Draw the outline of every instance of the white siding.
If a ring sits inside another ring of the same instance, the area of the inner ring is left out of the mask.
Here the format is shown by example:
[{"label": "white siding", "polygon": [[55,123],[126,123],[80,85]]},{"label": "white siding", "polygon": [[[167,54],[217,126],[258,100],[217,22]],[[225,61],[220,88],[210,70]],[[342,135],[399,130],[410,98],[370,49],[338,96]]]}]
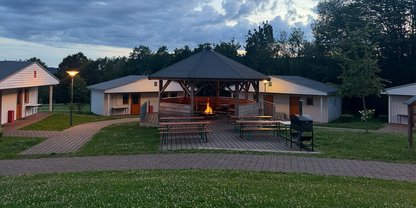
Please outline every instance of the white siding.
[{"label": "white siding", "polygon": [[154,107],[153,108],[153,112],[158,112],[158,93],[141,93],[141,103],[145,102],[146,100],[150,102],[150,106]]},{"label": "white siding", "polygon": [[104,115],[104,107],[105,105],[104,100],[104,93],[99,92],[95,91],[91,91],[91,112],[98,115]]},{"label": "white siding", "polygon": [[[137,93],[144,92],[158,92],[159,90],[159,85],[158,87],[159,81],[157,80],[153,80],[143,79],[132,83],[115,88],[104,91],[107,93],[130,93],[139,92]],[[172,92],[179,91],[183,91],[179,84],[176,82],[171,82],[168,87],[165,91],[167,92],[174,91]],[[155,85],[156,82],[156,87]]]},{"label": "white siding", "polygon": [[[16,111],[17,100],[17,91],[16,89],[13,89],[9,90],[2,90],[2,96],[1,115],[1,124],[3,124],[7,123],[8,111],[13,110],[11,111]],[[14,114],[14,121],[16,117],[16,112]]]},{"label": "white siding", "polygon": [[[34,63],[5,79],[0,82],[0,89],[7,89],[20,88],[31,87],[51,85],[55,85],[59,83],[55,78],[38,65]],[[34,77],[34,74],[36,70],[36,77]]]},{"label": "white siding", "polygon": [[[399,115],[407,115],[407,106],[402,103],[411,98],[411,96],[400,96],[390,95],[389,98],[389,114],[390,112],[389,119],[390,123],[398,123],[400,122],[398,114]],[[403,118],[405,117],[401,118],[401,123],[403,124],[407,124],[407,118]]]},{"label": "white siding", "polygon": [[329,96],[327,100],[328,118],[328,122],[332,121],[340,117],[340,116],[342,112],[342,104],[341,97],[339,96]]}]

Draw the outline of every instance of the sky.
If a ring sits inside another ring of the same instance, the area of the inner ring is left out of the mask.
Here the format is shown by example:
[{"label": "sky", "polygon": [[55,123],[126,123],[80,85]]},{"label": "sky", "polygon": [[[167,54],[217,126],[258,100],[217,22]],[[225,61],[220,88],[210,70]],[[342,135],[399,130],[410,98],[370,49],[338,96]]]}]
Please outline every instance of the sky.
[{"label": "sky", "polygon": [[316,6],[319,0],[182,0],[178,1],[162,0],[100,0],[96,1],[82,0],[41,0],[37,1],[29,0],[0,0],[0,60],[24,60],[33,57],[38,57],[50,67],[57,67],[66,56],[80,52],[90,58],[128,56],[134,47],[145,45],[156,51],[160,46],[167,46],[170,51],[188,45],[192,48],[201,43],[217,43],[221,41],[227,42],[234,38],[242,45],[245,45],[245,39],[248,31],[256,28],[264,21],[269,21],[277,34],[281,30],[287,31],[294,26],[302,28],[306,34],[307,38],[311,38],[311,24],[316,17]]}]

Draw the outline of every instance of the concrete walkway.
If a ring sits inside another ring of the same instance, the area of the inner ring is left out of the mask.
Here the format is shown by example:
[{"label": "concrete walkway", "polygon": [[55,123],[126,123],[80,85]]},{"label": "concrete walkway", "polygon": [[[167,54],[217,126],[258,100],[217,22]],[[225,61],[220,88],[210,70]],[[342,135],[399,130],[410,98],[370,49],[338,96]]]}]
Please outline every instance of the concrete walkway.
[{"label": "concrete walkway", "polygon": [[77,151],[81,147],[87,142],[101,129],[107,126],[114,124],[132,122],[137,121],[138,123],[138,118],[126,118],[124,119],[119,119],[103,121],[81,124],[65,130],[54,134],[44,141],[20,153],[20,155],[33,155],[40,154],[63,153],[69,153]]},{"label": "concrete walkway", "polygon": [[234,154],[198,154],[163,154],[141,155],[115,156],[72,157],[60,158],[27,159],[17,160],[0,160],[0,175],[11,175],[72,172],[91,171],[128,170],[147,169],[217,169],[285,172],[289,173],[294,172],[324,175],[365,177],[372,178],[416,182],[416,164],[403,164],[383,162],[336,159],[274,155]]}]

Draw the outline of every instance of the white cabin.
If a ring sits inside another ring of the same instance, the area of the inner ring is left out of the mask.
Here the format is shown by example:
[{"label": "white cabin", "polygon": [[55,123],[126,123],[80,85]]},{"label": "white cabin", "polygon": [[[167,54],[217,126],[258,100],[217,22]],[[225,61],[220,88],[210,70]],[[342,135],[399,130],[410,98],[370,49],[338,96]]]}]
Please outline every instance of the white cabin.
[{"label": "white cabin", "polygon": [[407,106],[403,103],[408,100],[414,96],[416,96],[416,83],[410,83],[412,84],[403,85],[385,89],[388,96],[388,122],[391,123],[407,124],[408,117]]},{"label": "white cabin", "polygon": [[[151,113],[154,112],[158,112],[158,90],[159,92],[158,80],[149,80],[147,76],[130,75],[128,76],[108,81],[89,86],[88,87],[91,91],[91,112],[98,115],[110,116],[111,115],[126,115],[124,114],[136,115],[140,114],[141,106],[144,102],[147,102],[148,106],[147,112]],[[179,84],[173,81],[166,90],[164,96],[170,97],[183,96],[183,90]]]},{"label": "white cabin", "polygon": [[53,85],[59,84],[59,80],[46,69],[34,62],[10,61],[0,61],[0,81],[1,103],[0,116],[1,124],[11,123],[15,120],[23,118],[27,116],[35,114],[38,112],[38,108],[41,104],[38,103],[38,88],[41,86],[49,86],[49,110],[52,111],[52,101]]}]

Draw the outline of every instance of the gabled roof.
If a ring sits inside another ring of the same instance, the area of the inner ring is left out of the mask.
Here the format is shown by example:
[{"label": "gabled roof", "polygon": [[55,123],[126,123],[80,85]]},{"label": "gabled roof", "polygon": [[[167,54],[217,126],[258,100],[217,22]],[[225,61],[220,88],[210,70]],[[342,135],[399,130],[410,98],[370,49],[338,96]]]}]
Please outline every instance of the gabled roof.
[{"label": "gabled roof", "polygon": [[115,79],[89,86],[87,88],[91,90],[103,91],[111,89],[125,85],[147,78],[147,76],[139,75],[132,75],[128,76]]},{"label": "gabled roof", "polygon": [[214,51],[210,50],[204,50],[183,60],[165,68],[149,76],[149,79],[178,80],[194,79],[215,80],[231,80],[235,81],[254,80],[264,80],[269,79],[267,76],[255,70],[237,62]]},{"label": "gabled roof", "polygon": [[298,76],[277,76],[273,75],[270,77],[274,77],[278,79],[279,79],[298,85],[312,89],[323,93],[328,95],[337,93],[338,91],[338,89],[330,85],[320,82],[302,77]]},{"label": "gabled roof", "polygon": [[21,61],[0,61],[0,80],[2,80],[28,66],[32,64],[33,64],[33,62]]},{"label": "gabled roof", "polygon": [[406,105],[411,105],[416,102],[416,96],[414,96],[408,100],[403,103]]},{"label": "gabled roof", "polygon": [[391,95],[399,95],[412,96],[416,96],[416,83],[409,83],[411,84],[407,84],[393,87],[389,88],[386,89],[386,94]]}]

